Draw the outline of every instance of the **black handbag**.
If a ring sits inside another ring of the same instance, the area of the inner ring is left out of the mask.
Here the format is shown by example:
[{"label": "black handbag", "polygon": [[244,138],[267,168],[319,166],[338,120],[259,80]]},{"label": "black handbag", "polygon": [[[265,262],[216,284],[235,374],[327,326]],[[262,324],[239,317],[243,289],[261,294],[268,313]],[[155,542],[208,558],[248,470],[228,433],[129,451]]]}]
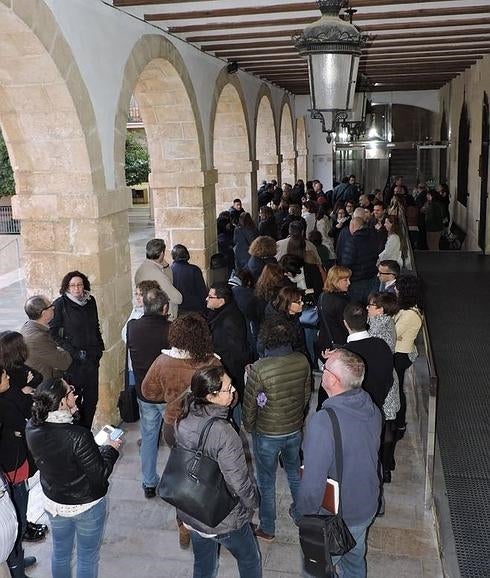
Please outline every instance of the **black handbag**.
[{"label": "black handbag", "polygon": [[183,512],[209,527],[214,528],[231,512],[240,499],[230,492],[217,462],[204,454],[204,449],[210,429],[213,423],[221,418],[212,418],[206,424],[201,432],[197,449],[187,449],[177,446],[171,448],[170,455],[161,478],[158,489],[158,493],[161,498]]},{"label": "black handbag", "polygon": [[140,417],[139,412],[139,407],[137,401],[137,396],[135,386],[129,383],[128,362],[128,358],[129,352],[126,338],[126,350],[125,373],[125,388],[120,392],[118,402],[118,407],[121,418],[121,420],[127,423],[133,423],[139,420]]},{"label": "black handbag", "polygon": [[341,556],[352,549],[356,543],[342,517],[341,498],[342,476],[343,469],[342,458],[342,438],[337,417],[333,409],[325,408],[330,417],[332,424],[335,446],[336,477],[339,485],[339,502],[338,513],[307,515],[301,517],[298,523],[300,543],[303,555],[304,568],[310,575],[321,578],[333,578],[337,576],[330,556]]}]

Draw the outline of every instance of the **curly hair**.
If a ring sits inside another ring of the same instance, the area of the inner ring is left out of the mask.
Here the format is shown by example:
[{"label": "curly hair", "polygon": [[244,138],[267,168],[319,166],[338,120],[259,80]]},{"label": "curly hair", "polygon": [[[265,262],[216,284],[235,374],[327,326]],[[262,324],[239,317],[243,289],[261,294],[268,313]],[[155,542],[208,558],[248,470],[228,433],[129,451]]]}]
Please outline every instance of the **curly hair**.
[{"label": "curly hair", "polygon": [[284,270],[282,266],[274,263],[266,264],[256,284],[255,291],[256,296],[265,300],[265,301],[269,301],[276,296],[279,290],[284,283]]},{"label": "curly hair", "polygon": [[177,318],[170,326],[169,333],[169,346],[189,352],[193,360],[201,362],[206,360],[213,356],[213,345],[210,331],[206,322],[200,314],[193,312]]},{"label": "curly hair", "polygon": [[408,274],[407,275],[403,275],[397,278],[396,283],[396,288],[398,292],[398,302],[400,309],[406,310],[415,307],[421,310],[424,308],[422,286],[420,279],[414,275]]},{"label": "curly hair", "polygon": [[276,242],[272,237],[266,236],[259,236],[250,244],[249,251],[249,255],[260,258],[272,257],[276,255],[277,251],[277,247]]},{"label": "curly hair", "polygon": [[84,286],[84,290],[89,291],[91,290],[90,282],[87,276],[79,271],[75,270],[67,273],[62,279],[61,286],[59,291],[60,295],[64,294],[68,291],[68,287],[71,281],[75,277],[80,277],[82,280]]}]

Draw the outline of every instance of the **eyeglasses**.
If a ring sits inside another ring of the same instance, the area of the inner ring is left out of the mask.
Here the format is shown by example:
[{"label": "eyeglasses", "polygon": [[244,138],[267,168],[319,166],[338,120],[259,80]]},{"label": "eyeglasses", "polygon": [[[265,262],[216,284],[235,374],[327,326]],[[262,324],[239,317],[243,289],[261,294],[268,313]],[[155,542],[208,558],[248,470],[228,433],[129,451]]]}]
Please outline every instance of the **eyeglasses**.
[{"label": "eyeglasses", "polygon": [[340,380],[337,375],[328,368],[329,367],[324,366],[323,370],[325,373],[325,371],[329,373],[335,377],[339,382]]},{"label": "eyeglasses", "polygon": [[368,309],[370,307],[376,307],[378,306],[374,303],[368,303],[367,305]]},{"label": "eyeglasses", "polygon": [[397,276],[393,273],[389,272],[385,272],[378,270],[378,274],[381,275],[388,275]]},{"label": "eyeglasses", "polygon": [[223,390],[219,390],[218,394],[223,393],[228,394],[232,393],[232,390],[234,390],[234,386],[231,384],[229,387],[229,388]]},{"label": "eyeglasses", "polygon": [[83,288],[84,286],[84,284],[82,283],[71,283],[67,286],[69,287],[76,288]]},{"label": "eyeglasses", "polygon": [[304,303],[303,299],[301,299],[293,301],[293,303],[299,304],[303,304]]},{"label": "eyeglasses", "polygon": [[68,385],[68,390],[65,396],[63,397],[67,398],[71,393],[75,394],[75,387],[72,385]]},{"label": "eyeglasses", "polygon": [[219,297],[217,296],[212,295],[208,295],[207,298],[208,299],[219,299]]},{"label": "eyeglasses", "polygon": [[54,304],[51,304],[45,307],[41,310],[41,313],[47,310],[51,309],[55,307]]}]

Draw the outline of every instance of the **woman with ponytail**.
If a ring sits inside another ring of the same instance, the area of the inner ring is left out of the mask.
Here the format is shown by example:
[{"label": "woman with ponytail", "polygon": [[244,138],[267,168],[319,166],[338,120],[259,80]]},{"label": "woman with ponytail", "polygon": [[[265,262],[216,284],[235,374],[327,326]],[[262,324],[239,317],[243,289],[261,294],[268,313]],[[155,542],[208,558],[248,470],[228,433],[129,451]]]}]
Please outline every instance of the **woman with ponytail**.
[{"label": "woman with ponytail", "polygon": [[254,510],[258,504],[257,491],[248,471],[241,438],[227,419],[229,409],[236,396],[236,391],[222,366],[209,366],[196,370],[191,381],[191,391],[188,395],[183,411],[175,428],[176,445],[188,449],[197,449],[200,433],[210,420],[215,420],[210,427],[204,448],[205,454],[217,461],[229,490],[239,498],[239,502],[222,522],[212,529],[183,511],[178,510],[178,516],[190,531],[194,557],[194,578],[211,578],[217,575],[219,548],[220,544],[228,549],[237,561],[240,578],[261,578],[262,574],[260,552],[250,524]]},{"label": "woman with ponytail", "polygon": [[53,549],[51,566],[53,578],[70,578],[73,547],[76,538],[77,560],[77,578],[96,578],[106,512],[106,495],[108,488],[108,479],[119,454],[120,440],[108,440],[106,445],[98,448],[89,429],[73,424],[73,414],[77,411],[75,389],[59,377],[45,381],[39,385],[33,396],[32,418],[28,422],[26,430],[28,446],[40,471],[40,479],[45,499],[45,508],[48,514],[52,531]]}]

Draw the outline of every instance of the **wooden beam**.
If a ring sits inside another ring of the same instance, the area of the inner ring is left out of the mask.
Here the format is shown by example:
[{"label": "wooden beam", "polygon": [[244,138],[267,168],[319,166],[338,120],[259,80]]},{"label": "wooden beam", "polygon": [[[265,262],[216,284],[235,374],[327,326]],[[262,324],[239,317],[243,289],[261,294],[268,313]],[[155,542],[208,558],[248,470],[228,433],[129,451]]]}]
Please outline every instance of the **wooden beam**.
[{"label": "wooden beam", "polygon": [[[490,15],[490,6],[461,6],[456,8],[419,9],[403,11],[388,11],[358,15],[355,23],[364,30],[363,22],[371,20],[398,20],[407,18],[425,18],[485,14]],[[274,20],[258,20],[222,22],[171,26],[168,32],[181,33],[210,30],[215,30],[249,28],[271,26],[297,26],[302,27],[318,19],[316,16],[311,18],[285,18]],[[144,14],[145,21],[164,21],[172,20],[168,14]],[[445,25],[439,22],[430,21],[431,26]],[[401,24],[397,21],[396,28],[406,28],[405,23]],[[471,19],[472,24],[480,24],[482,20]],[[383,24],[376,24],[374,29],[382,29]]]},{"label": "wooden beam", "polygon": [[471,57],[475,57],[481,54],[486,54],[490,52],[490,48],[469,52],[465,51],[441,52],[431,51],[433,52],[420,52],[408,54],[407,53],[401,54],[376,54],[372,55],[368,53],[367,55],[361,55],[360,62],[370,61],[397,60],[401,61],[408,59],[408,60],[416,58],[429,57],[437,61],[439,57],[462,56]]},{"label": "wooden beam", "polygon": [[[152,5],[171,5],[183,3],[203,3],[209,0],[113,0],[113,5],[121,7]],[[361,7],[384,6],[394,5],[398,4],[397,0],[351,0],[350,5],[355,8]],[[302,2],[297,10],[297,11],[318,10],[318,6],[316,2]],[[441,1],[439,0],[422,0],[427,3]],[[283,7],[289,5],[282,5]]]},{"label": "wooden beam", "polygon": [[[409,29],[448,27],[452,30],[439,30],[431,31],[430,34],[434,36],[455,34],[462,35],[477,33],[478,29],[466,28],[475,24],[490,25],[490,18],[481,18],[478,20],[473,19],[451,20],[445,22],[423,21],[404,23],[402,28]],[[253,39],[264,39],[264,37],[273,38],[288,36],[301,33],[302,29],[286,29],[256,32],[248,32],[233,34],[217,34],[185,37],[187,41],[197,43],[202,42],[229,41]],[[398,30],[393,34],[387,34],[379,37],[395,39],[400,38],[399,26],[398,23],[390,23],[386,25],[367,25],[362,27],[362,32],[377,32],[381,30]],[[421,31],[413,33],[427,39],[427,34]],[[486,32],[486,28],[481,31]],[[465,27],[463,30],[459,27]]]},{"label": "wooden beam", "polygon": [[[175,12],[153,13],[143,15],[146,21],[167,21],[200,20],[210,18],[235,18],[245,16],[255,16],[271,14],[283,14],[291,12],[308,11],[316,11],[315,16],[302,20],[306,23],[316,21],[319,17],[317,4],[313,2],[308,2],[278,5],[271,5],[265,2],[263,6],[251,6],[235,8],[229,8]],[[360,12],[356,14],[355,25],[368,20],[381,20],[391,18],[405,18],[451,16],[490,13],[489,6],[460,6],[455,7],[433,8],[424,8],[399,11],[394,10],[378,12]]]},{"label": "wooden beam", "polygon": [[[480,35],[469,36],[465,31],[459,31],[464,37],[434,39],[435,34],[432,32],[429,39],[426,33],[419,37],[412,36],[408,39],[400,39],[400,35],[389,35],[396,37],[396,40],[391,40],[385,41],[384,37],[374,37],[368,41],[368,48],[388,47],[393,46],[431,45],[462,44],[490,41],[490,27],[485,35],[483,29]],[[204,51],[218,53],[230,50],[245,50],[268,49],[288,47],[293,47],[292,39],[287,40],[274,40],[258,42],[242,42],[234,44],[203,44],[199,47]]]}]

